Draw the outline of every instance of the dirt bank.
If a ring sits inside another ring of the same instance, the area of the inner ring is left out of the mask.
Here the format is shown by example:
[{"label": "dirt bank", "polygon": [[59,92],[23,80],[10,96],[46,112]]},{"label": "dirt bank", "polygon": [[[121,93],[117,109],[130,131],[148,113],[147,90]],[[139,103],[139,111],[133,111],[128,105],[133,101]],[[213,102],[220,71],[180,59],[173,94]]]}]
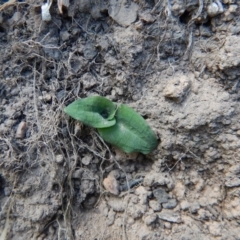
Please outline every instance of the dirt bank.
[{"label": "dirt bank", "polygon": [[[28,0],[23,2],[16,2],[0,10],[0,221],[0,239],[39,239],[115,240],[204,239],[240,239],[240,122],[239,96],[240,38],[240,3],[236,0],[203,1],[113,0],[72,0],[68,9],[63,7],[63,14],[59,13],[56,0],[50,8],[52,20],[44,23],[41,18],[41,1]],[[126,154],[103,142],[95,130],[68,117],[63,111],[64,107],[75,100],[92,95],[101,95],[119,103],[127,104],[143,116],[158,136],[159,142],[158,148],[148,155],[136,154]],[[102,186],[105,178],[119,188],[113,195]]]}]

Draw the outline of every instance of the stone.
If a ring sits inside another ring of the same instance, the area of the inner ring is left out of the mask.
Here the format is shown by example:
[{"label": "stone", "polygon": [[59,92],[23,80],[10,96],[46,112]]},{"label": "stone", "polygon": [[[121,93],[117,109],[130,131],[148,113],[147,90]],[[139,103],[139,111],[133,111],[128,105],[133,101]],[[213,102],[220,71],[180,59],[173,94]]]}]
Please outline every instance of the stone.
[{"label": "stone", "polygon": [[114,197],[112,197],[108,199],[107,204],[116,212],[124,212],[125,210],[126,205],[124,201],[122,199]]},{"label": "stone", "polygon": [[148,216],[144,219],[144,223],[149,226],[154,223],[157,219],[158,218],[157,214],[152,214]]},{"label": "stone", "polygon": [[167,203],[169,198],[169,196],[164,189],[160,188],[157,189],[156,189],[153,191],[153,195],[157,200],[160,204],[163,203]]},{"label": "stone", "polygon": [[74,179],[80,179],[81,178],[83,173],[83,169],[77,169],[73,172],[72,177]]},{"label": "stone", "polygon": [[143,22],[150,23],[154,22],[156,20],[155,16],[154,18],[153,15],[149,12],[151,11],[144,11],[146,12],[139,13],[139,19],[143,21]]},{"label": "stone", "polygon": [[9,187],[5,187],[4,190],[4,195],[6,196],[10,196],[12,191],[13,190]]},{"label": "stone", "polygon": [[89,165],[92,160],[92,155],[88,154],[84,156],[81,160],[82,164],[87,165]]},{"label": "stone", "polygon": [[158,201],[154,200],[150,200],[149,203],[149,207],[155,212],[157,212],[161,210],[162,209],[161,205]]},{"label": "stone", "polygon": [[171,177],[168,173],[162,174],[160,174],[154,171],[151,171],[145,176],[144,181],[144,186],[152,186],[154,184],[162,186],[167,186],[168,189],[173,189],[174,185],[173,181]]},{"label": "stone", "polygon": [[196,214],[200,208],[200,204],[198,203],[194,203],[190,204],[190,205],[189,209],[192,214]]},{"label": "stone", "polygon": [[237,177],[231,177],[233,178],[230,177],[226,179],[225,182],[225,186],[230,187],[239,187],[240,185],[240,179]]},{"label": "stone", "polygon": [[147,209],[147,205],[137,204],[133,202],[130,202],[128,206],[127,211],[128,215],[132,217],[133,219],[137,219],[141,217],[146,213]]},{"label": "stone", "polygon": [[107,175],[109,176],[103,180],[103,185],[107,191],[115,195],[119,195],[119,185],[115,177],[111,175]]},{"label": "stone", "polygon": [[69,39],[71,35],[66,31],[61,31],[60,33],[60,37],[63,42],[66,42],[68,39],[69,41]]},{"label": "stone", "polygon": [[234,165],[229,168],[229,172],[235,174],[240,174],[240,164],[235,164],[237,165]]},{"label": "stone", "polygon": [[166,221],[174,223],[181,223],[182,221],[181,216],[179,214],[169,210],[162,210],[162,212],[158,214],[159,219],[165,220]]},{"label": "stone", "polygon": [[176,76],[171,79],[166,86],[164,90],[164,95],[165,97],[173,100],[179,103],[183,101],[185,95],[190,91],[191,83],[190,76],[180,75],[181,76]]},{"label": "stone", "polygon": [[87,90],[88,90],[97,85],[96,79],[94,77],[91,73],[85,73],[81,78],[81,80],[83,84],[84,89]]},{"label": "stone", "polygon": [[64,160],[64,156],[60,154],[56,155],[55,159],[56,163],[61,164]]},{"label": "stone", "polygon": [[86,59],[89,60],[93,59],[97,54],[97,51],[94,45],[90,43],[88,45],[87,43],[83,50],[83,54]]},{"label": "stone", "polygon": [[219,0],[215,0],[217,1],[210,3],[207,7],[207,12],[210,17],[213,17],[219,14],[223,13],[224,10],[222,4]]},{"label": "stone", "polygon": [[141,205],[142,204],[146,204],[147,203],[147,199],[150,194],[150,192],[149,192],[144,188],[146,187],[140,186],[135,190],[136,195],[138,195],[140,200]]},{"label": "stone", "polygon": [[132,1],[131,0],[129,4],[124,4],[124,2],[119,4],[119,1],[117,0],[110,0],[110,2],[108,10],[109,16],[114,20],[120,25],[125,27],[136,21],[137,17],[138,5]]},{"label": "stone", "polygon": [[208,211],[201,208],[200,210],[199,208],[198,215],[199,220],[205,221],[209,221],[207,220],[212,219],[212,214]]},{"label": "stone", "polygon": [[16,22],[20,21],[23,17],[21,13],[22,12],[18,12],[18,11],[14,13],[13,16],[10,21],[12,20],[12,21],[16,23]]},{"label": "stone", "polygon": [[24,121],[22,121],[19,125],[16,132],[16,138],[21,139],[23,139],[25,137],[27,129],[27,123]]},{"label": "stone", "polygon": [[165,222],[164,225],[165,228],[170,229],[171,229],[172,226],[170,222]]},{"label": "stone", "polygon": [[177,200],[175,199],[170,199],[170,201],[169,199],[167,203],[164,203],[162,204],[163,208],[168,209],[172,209],[176,207],[177,205]]},{"label": "stone", "polygon": [[190,205],[188,201],[184,200],[180,203],[180,206],[183,211],[184,209],[184,211],[188,209]]},{"label": "stone", "polygon": [[213,206],[209,205],[207,207],[206,205],[206,209],[213,215],[213,218],[217,219],[219,215],[219,214],[216,207],[216,210]]}]

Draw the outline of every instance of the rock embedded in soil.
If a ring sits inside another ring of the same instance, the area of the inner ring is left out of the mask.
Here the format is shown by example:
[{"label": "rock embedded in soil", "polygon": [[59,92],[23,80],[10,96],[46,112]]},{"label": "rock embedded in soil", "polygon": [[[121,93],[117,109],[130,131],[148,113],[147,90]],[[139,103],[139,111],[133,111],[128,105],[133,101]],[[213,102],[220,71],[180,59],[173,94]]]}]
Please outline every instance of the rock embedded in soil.
[{"label": "rock embedded in soil", "polygon": [[181,102],[184,98],[185,95],[189,92],[191,85],[191,80],[190,82],[189,76],[181,75],[177,75],[172,79],[170,80],[164,90],[164,96],[177,102]]},{"label": "rock embedded in soil", "polygon": [[230,187],[239,187],[240,185],[240,181],[239,177],[232,177],[234,178],[228,177],[230,178],[226,178],[225,182],[225,186]]},{"label": "rock embedded in soil", "polygon": [[24,121],[22,121],[19,125],[16,132],[16,138],[21,139],[23,139],[25,137],[27,129],[27,123]]},{"label": "rock embedded in soil", "polygon": [[64,156],[60,154],[58,154],[57,156],[56,154],[55,161],[59,164],[61,164],[64,160]]},{"label": "rock embedded in soil", "polygon": [[93,59],[97,54],[97,52],[95,46],[93,44],[89,43],[90,44],[86,44],[83,50],[83,54],[86,59],[89,60]]},{"label": "rock embedded in soil", "polygon": [[72,177],[72,178],[76,179],[80,179],[82,176],[84,170],[82,169],[77,169],[73,172]]},{"label": "rock embedded in soil", "polygon": [[115,195],[119,195],[119,185],[116,179],[113,175],[109,174],[108,177],[103,180],[103,185],[107,191]]},{"label": "rock embedded in soil", "polygon": [[119,25],[124,26],[128,26],[136,20],[137,18],[138,5],[135,3],[131,1],[129,2],[131,3],[125,3],[124,1],[120,2],[116,0],[110,0],[110,5],[108,11],[109,14],[112,19],[116,21]]},{"label": "rock embedded in soil", "polygon": [[232,188],[233,187],[239,187],[240,185],[240,177],[239,179],[240,171],[240,164],[235,164],[237,165],[234,165],[229,168],[227,174],[226,172],[225,182],[225,186]]},{"label": "rock embedded in soil", "polygon": [[219,14],[223,13],[224,10],[222,4],[219,0],[215,0],[217,1],[215,2],[210,3],[207,7],[207,12],[210,17],[213,17]]},{"label": "rock embedded in soil", "polygon": [[165,203],[167,203],[169,199],[169,194],[167,194],[165,190],[161,188],[157,188],[159,189],[155,189],[153,192],[153,195],[157,200],[160,204]]},{"label": "rock embedded in soil", "polygon": [[81,160],[82,164],[87,165],[89,165],[92,160],[92,155],[88,154],[84,156]]},{"label": "rock embedded in soil", "polygon": [[145,224],[149,226],[155,222],[157,220],[158,216],[158,215],[154,213],[152,214],[148,215],[150,216],[145,217],[144,222]]},{"label": "rock embedded in soil", "polygon": [[165,222],[164,225],[165,228],[170,229],[171,229],[172,226],[170,222]]},{"label": "rock embedded in soil", "polygon": [[128,215],[135,219],[137,219],[141,217],[146,213],[147,209],[147,205],[137,204],[133,202],[130,202],[128,206],[127,211]]},{"label": "rock embedded in soil", "polygon": [[140,20],[141,20],[147,23],[151,23],[155,21],[157,19],[154,17],[153,16],[150,12],[151,11],[145,11],[141,13],[139,13],[139,16]]},{"label": "rock embedded in soil", "polygon": [[160,174],[154,171],[151,171],[145,176],[143,184],[145,186],[149,186],[149,187],[153,185],[167,186],[168,189],[173,189],[174,185],[173,181],[171,177],[168,173]]},{"label": "rock embedded in soil", "polygon": [[161,205],[158,201],[154,200],[150,200],[149,202],[149,206],[154,212],[158,212],[162,209]]},{"label": "rock embedded in soil", "polygon": [[188,201],[184,200],[180,203],[180,205],[181,209],[185,211],[188,209],[189,209],[189,207],[190,205]]},{"label": "rock embedded in soil", "polygon": [[179,214],[172,211],[166,210],[162,210],[162,212],[158,214],[158,217],[163,220],[174,223],[181,223],[182,221],[181,216]]},{"label": "rock embedded in soil", "polygon": [[85,73],[81,78],[81,81],[83,84],[84,89],[87,91],[95,86],[97,86],[97,84],[96,80],[93,75],[89,73]]},{"label": "rock embedded in soil", "polygon": [[125,208],[126,208],[126,204],[121,198],[113,197],[112,196],[108,199],[107,203],[114,211],[119,212],[124,212]]},{"label": "rock embedded in soil", "polygon": [[145,187],[141,186],[139,187],[135,190],[135,194],[138,195],[139,199],[141,204],[146,204],[147,202],[148,197],[149,195],[150,197],[151,193],[145,189]]},{"label": "rock embedded in soil", "polygon": [[12,191],[13,190],[9,187],[5,187],[4,190],[4,195],[6,196],[10,196]]},{"label": "rock embedded in soil", "polygon": [[197,214],[199,220],[201,220],[205,221],[211,219],[212,219],[212,214],[208,211],[204,209],[201,208],[198,212],[198,216]]},{"label": "rock embedded in soil", "polygon": [[168,202],[162,204],[162,207],[166,209],[172,209],[176,207],[177,205],[177,200],[175,199],[169,199]]},{"label": "rock embedded in soil", "polygon": [[196,214],[200,208],[200,204],[198,203],[194,203],[190,204],[190,205],[189,209],[192,214]]}]

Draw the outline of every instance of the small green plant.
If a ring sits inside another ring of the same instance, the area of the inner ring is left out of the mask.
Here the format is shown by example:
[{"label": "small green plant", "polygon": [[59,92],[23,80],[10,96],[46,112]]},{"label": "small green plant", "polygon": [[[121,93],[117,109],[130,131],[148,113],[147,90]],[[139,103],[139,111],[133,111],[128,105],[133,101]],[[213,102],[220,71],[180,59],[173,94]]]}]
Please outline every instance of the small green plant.
[{"label": "small green plant", "polygon": [[143,118],[135,111],[131,108],[126,105],[122,104],[118,104],[113,102],[106,98],[99,96],[92,96],[86,98],[77,100],[67,106],[64,110],[67,114],[77,120],[81,121],[85,124],[92,127],[97,128],[100,135],[105,141],[112,144],[121,149],[127,153],[140,152],[144,154],[148,154],[157,147],[158,143],[156,136],[152,130]]}]

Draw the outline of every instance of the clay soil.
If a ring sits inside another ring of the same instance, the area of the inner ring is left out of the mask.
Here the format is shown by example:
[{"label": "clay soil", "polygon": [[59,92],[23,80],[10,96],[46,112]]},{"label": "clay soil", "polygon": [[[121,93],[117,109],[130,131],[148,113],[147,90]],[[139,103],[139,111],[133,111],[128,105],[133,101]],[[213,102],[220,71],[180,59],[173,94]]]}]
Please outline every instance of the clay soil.
[{"label": "clay soil", "polygon": [[[63,7],[63,14],[59,12],[56,0],[52,5],[50,11],[52,19],[48,22],[42,21],[41,14],[42,0],[27,0],[19,2],[13,1],[0,9],[0,240],[26,240],[31,239],[58,240],[62,239],[91,240],[116,240],[203,239],[232,240],[240,239],[240,111],[239,106],[240,94],[240,2],[236,0],[207,1],[157,0],[71,0],[69,7]],[[70,118],[63,112],[63,108],[75,100],[92,95],[100,95],[119,103],[127,104],[144,117],[158,137],[160,145],[149,155],[127,154],[101,140],[96,130]],[[109,181],[110,188],[102,186],[104,181]]]}]

